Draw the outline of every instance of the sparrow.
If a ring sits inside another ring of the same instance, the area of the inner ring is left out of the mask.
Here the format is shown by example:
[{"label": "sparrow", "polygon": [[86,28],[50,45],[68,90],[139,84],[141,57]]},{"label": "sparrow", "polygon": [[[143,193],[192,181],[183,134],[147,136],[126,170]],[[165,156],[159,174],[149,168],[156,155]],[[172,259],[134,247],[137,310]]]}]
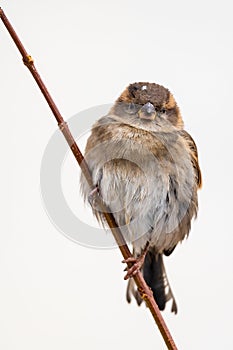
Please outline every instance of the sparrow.
[{"label": "sparrow", "polygon": [[171,311],[177,314],[177,305],[167,277],[163,260],[163,256],[169,256],[174,250],[178,243],[188,236],[191,226],[191,220],[197,216],[198,205],[197,190],[202,186],[202,178],[198,160],[198,154],[196,145],[189,133],[185,131],[179,107],[170,91],[166,88],[155,83],[140,82],[129,85],[118,98],[107,115],[100,118],[93,126],[87,142],[84,156],[89,167],[95,189],[91,191],[83,175],[81,175],[81,191],[85,200],[89,200],[92,205],[93,212],[99,221],[105,224],[103,215],[94,204],[93,196],[98,195],[113,215],[126,241],[132,244],[134,256],[122,262],[131,263],[131,267],[126,268],[127,272],[125,279],[129,279],[126,296],[129,303],[134,296],[139,306],[143,301],[132,278],[140,269],[146,282],[153,292],[154,298],[160,310],[164,310],[167,302],[172,299]]}]

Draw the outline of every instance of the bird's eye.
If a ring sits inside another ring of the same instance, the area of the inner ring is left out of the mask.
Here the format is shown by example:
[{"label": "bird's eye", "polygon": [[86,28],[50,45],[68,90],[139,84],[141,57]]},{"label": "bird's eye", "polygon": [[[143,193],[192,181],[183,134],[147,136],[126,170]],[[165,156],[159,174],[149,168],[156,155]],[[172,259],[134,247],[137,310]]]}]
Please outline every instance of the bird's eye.
[{"label": "bird's eye", "polygon": [[162,108],[164,109],[161,109],[161,113],[164,114],[166,113],[166,109]]},{"label": "bird's eye", "polygon": [[135,104],[133,103],[131,103],[126,106],[126,111],[128,114],[132,114],[136,113],[137,109]]},{"label": "bird's eye", "polygon": [[134,99],[135,97],[135,93],[137,92],[138,88],[138,87],[134,85],[132,86],[133,85],[129,86],[129,92]]}]

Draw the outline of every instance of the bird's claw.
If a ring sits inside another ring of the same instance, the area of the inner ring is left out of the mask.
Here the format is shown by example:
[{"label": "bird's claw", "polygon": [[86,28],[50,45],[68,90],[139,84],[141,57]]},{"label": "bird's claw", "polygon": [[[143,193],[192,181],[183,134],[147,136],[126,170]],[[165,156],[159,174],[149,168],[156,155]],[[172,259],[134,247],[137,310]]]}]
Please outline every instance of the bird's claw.
[{"label": "bird's claw", "polygon": [[123,260],[122,263],[129,263],[133,265],[125,268],[127,269],[123,270],[128,272],[127,273],[124,278],[124,280],[126,280],[133,277],[134,276],[139,272],[144,262],[144,256],[141,256],[137,258],[133,257],[130,257],[126,259]]},{"label": "bird's claw", "polygon": [[88,196],[88,201],[92,208],[95,208],[96,204],[96,197],[99,193],[99,189],[97,185],[91,190],[91,191]]}]

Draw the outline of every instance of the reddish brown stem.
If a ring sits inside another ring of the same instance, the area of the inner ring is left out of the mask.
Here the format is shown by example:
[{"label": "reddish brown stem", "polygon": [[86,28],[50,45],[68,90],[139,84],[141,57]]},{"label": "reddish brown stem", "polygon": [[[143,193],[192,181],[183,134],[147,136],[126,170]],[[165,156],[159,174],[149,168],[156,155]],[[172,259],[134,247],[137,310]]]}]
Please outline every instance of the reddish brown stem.
[{"label": "reddish brown stem", "polygon": [[[28,54],[19,38],[11,24],[7,18],[3,10],[0,7],[0,15],[1,19],[21,54],[25,65],[27,66],[33,76],[53,113],[64,136],[84,174],[90,188],[94,188],[92,181],[91,175],[86,162],[69,129],[61,114],[47,89],[34,65],[32,57]],[[140,271],[134,276],[135,283],[136,283],[142,298],[144,299],[158,327],[169,350],[178,350],[171,335],[164,321],[157,305],[153,297],[153,293],[147,285]],[[97,203],[103,213],[124,258],[127,259],[132,256],[130,251],[113,216],[101,200],[97,197]]]}]

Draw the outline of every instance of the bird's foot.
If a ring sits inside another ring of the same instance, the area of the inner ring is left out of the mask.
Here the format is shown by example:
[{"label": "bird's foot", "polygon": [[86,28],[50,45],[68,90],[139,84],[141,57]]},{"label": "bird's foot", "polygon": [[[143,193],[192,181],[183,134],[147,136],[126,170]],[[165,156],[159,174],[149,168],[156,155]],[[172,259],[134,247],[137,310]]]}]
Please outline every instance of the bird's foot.
[{"label": "bird's foot", "polygon": [[95,208],[96,206],[96,198],[98,194],[99,196],[99,187],[96,185],[91,191],[88,196],[88,201],[92,208]]},{"label": "bird's foot", "polygon": [[140,256],[136,257],[136,258],[132,256],[128,258],[123,260],[122,263],[126,263],[131,265],[127,267],[126,267],[125,271],[127,271],[127,273],[124,278],[126,280],[132,277],[138,273],[142,267],[144,263],[145,258],[149,248],[149,242],[147,242]]},{"label": "bird's foot", "polygon": [[124,278],[126,280],[132,277],[137,274],[137,273],[141,268],[143,265],[145,258],[145,254],[142,254],[142,255],[136,258],[134,257],[130,257],[128,258],[123,260],[122,263],[132,264],[132,266],[126,268],[125,271],[127,271],[127,273]]}]

